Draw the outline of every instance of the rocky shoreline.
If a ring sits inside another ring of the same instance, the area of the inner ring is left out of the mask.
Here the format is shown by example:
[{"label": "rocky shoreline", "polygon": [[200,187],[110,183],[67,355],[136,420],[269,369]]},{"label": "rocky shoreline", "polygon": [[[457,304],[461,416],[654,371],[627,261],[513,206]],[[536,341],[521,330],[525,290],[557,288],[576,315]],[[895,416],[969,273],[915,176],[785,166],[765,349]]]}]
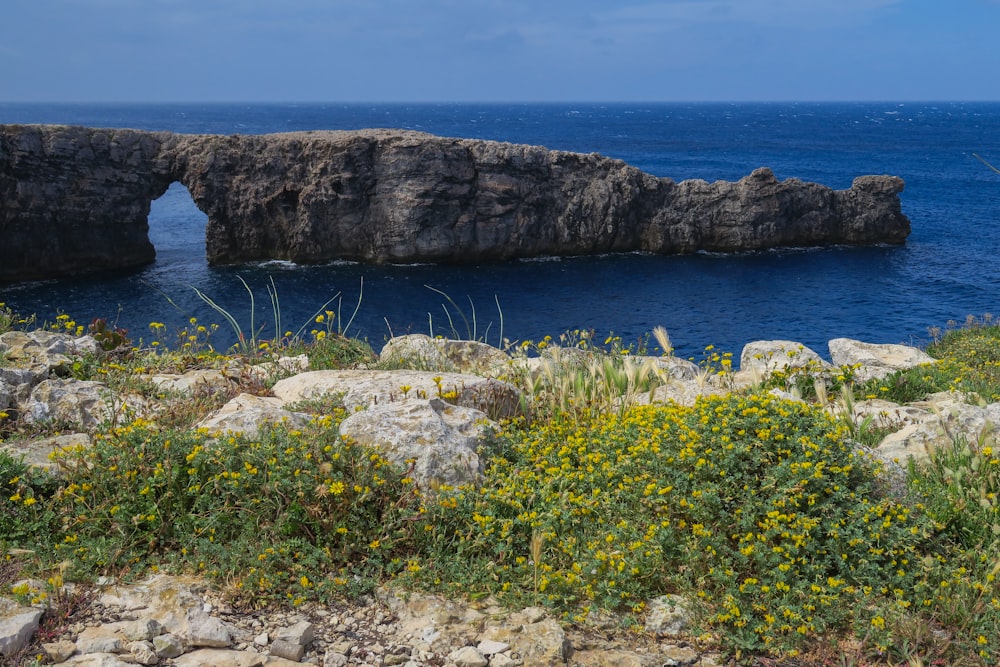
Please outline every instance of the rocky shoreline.
[{"label": "rocky shoreline", "polygon": [[447,138],[400,130],[308,132],[251,136],[183,135],[164,132],[60,126],[0,125],[0,268],[0,284],[140,266],[153,261],[156,252],[147,235],[150,204],[175,181],[187,187],[197,207],[207,215],[206,252],[209,263],[227,264],[276,259],[308,264],[340,259],[377,263],[472,263],[545,256],[571,256],[634,251],[664,254],[747,251],[772,248],[903,243],[911,230],[898,196],[905,186],[901,178],[883,175],[858,176],[846,191],[793,179],[779,181],[769,169],[761,167],[737,182],[660,179],[612,158],[500,142]]}]

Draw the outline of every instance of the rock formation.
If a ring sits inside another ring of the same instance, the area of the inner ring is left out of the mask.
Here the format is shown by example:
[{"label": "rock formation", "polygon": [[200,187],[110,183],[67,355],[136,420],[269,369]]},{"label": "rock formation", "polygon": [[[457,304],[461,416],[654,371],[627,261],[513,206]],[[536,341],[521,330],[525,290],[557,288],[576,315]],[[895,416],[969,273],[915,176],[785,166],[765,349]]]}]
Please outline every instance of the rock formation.
[{"label": "rock formation", "polygon": [[153,260],[155,252],[147,237],[149,204],[177,180],[187,187],[199,209],[207,214],[206,243],[208,261],[219,264],[271,259],[310,263],[347,259],[375,262],[477,262],[547,255],[579,255],[607,252],[689,253],[700,250],[727,252],[779,247],[903,242],[911,229],[898,200],[904,181],[893,176],[860,176],[849,189],[838,191],[793,179],[779,182],[768,168],[759,169],[737,182],[674,181],[650,175],[615,159],[498,142],[444,138],[416,132],[388,130],[309,132],[246,136],[192,135],[81,127],[0,125],[0,283],[138,266]]}]

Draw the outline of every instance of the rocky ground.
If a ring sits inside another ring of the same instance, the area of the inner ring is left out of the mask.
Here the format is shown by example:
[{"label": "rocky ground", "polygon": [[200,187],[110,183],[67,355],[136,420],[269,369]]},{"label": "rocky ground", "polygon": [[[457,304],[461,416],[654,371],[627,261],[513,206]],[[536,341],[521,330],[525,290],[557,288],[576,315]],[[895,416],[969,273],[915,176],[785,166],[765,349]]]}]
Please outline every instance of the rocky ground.
[{"label": "rocky ground", "polygon": [[[479,667],[517,665],[612,665],[626,667],[728,664],[719,654],[692,641],[682,599],[650,600],[641,625],[627,630],[617,618],[591,619],[586,627],[566,626],[542,609],[503,610],[489,601],[458,602],[421,594],[406,595],[386,590],[350,605],[307,605],[291,610],[235,610],[204,581],[160,575],[139,583],[102,582],[90,589],[65,589],[43,617],[44,606],[23,606],[10,597],[0,599],[0,661],[23,666],[37,658],[44,663],[109,667],[128,664],[196,666],[385,665]],[[510,414],[520,403],[517,389],[502,379],[514,364],[526,364],[524,372],[535,372],[550,359],[513,359],[483,344],[409,336],[391,341],[381,355],[388,364],[426,369],[308,371],[308,358],[282,359],[267,367],[217,369],[150,377],[150,381],[173,392],[229,391],[255,373],[284,375],[267,397],[241,393],[201,422],[208,429],[250,431],[266,421],[303,419],[293,408],[295,403],[336,392],[352,414],[341,426],[357,440],[379,442],[388,457],[404,461],[418,458],[413,475],[420,481],[474,482],[481,468],[475,452],[484,419]],[[0,369],[0,409],[15,411],[27,422],[73,424],[75,432],[24,442],[0,442],[0,446],[43,466],[52,466],[47,453],[65,446],[88,446],[91,431],[125,402],[155,415],[156,406],[144,397],[112,396],[100,382],[75,380],[65,371],[75,357],[97,351],[93,340],[45,332],[9,332],[0,336],[0,348],[7,365]],[[869,344],[841,339],[830,343],[834,366],[795,342],[771,341],[749,344],[743,353],[739,373],[707,377],[693,364],[673,358],[652,358],[667,382],[639,400],[693,402],[698,395],[723,392],[756,383],[776,370],[808,366],[821,373],[849,365],[859,380],[934,361],[915,348]],[[1000,405],[971,405],[955,394],[940,394],[906,407],[872,399],[828,409],[847,410],[854,421],[876,420],[895,429],[874,452],[890,463],[924,455],[935,442],[958,433],[977,435],[1000,424]],[[415,443],[425,441],[433,433],[437,455],[423,461]],[[27,582],[32,589],[45,589],[43,582]]]},{"label": "rocky ground", "polygon": [[17,654],[22,665],[39,655],[47,663],[92,667],[116,667],[135,664],[212,667],[379,666],[502,667],[518,665],[554,665],[645,667],[668,665],[713,666],[727,664],[720,655],[686,640],[688,617],[676,600],[664,598],[652,605],[644,626],[624,630],[616,617],[597,618],[584,627],[565,627],[543,609],[535,607],[512,611],[489,602],[463,603],[429,595],[380,590],[378,594],[349,604],[324,605],[310,604],[291,610],[233,610],[207,583],[193,578],[158,575],[136,584],[106,583],[87,592],[68,619],[55,623],[48,621],[37,631],[40,609],[0,619],[0,646],[9,645],[13,637],[34,636],[33,641]]}]

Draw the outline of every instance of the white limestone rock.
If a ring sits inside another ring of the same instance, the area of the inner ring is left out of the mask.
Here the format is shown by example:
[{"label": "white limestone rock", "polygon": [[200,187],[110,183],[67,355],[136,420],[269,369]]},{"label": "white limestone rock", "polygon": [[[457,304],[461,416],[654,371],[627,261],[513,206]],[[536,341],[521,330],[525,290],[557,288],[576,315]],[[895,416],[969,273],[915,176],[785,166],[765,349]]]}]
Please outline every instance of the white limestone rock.
[{"label": "white limestone rock", "polygon": [[11,599],[0,597],[0,656],[10,656],[25,647],[38,628],[40,618],[43,613],[41,609],[23,606]]},{"label": "white limestone rock", "polygon": [[59,475],[63,472],[58,457],[58,453],[66,453],[81,449],[89,449],[92,445],[91,438],[86,433],[74,433],[26,441],[20,440],[0,442],[0,450],[5,451],[15,458],[22,458],[27,465],[44,470],[55,475]]},{"label": "white limestone rock", "polygon": [[283,409],[285,402],[279,398],[257,396],[250,394],[240,394],[196,424],[196,428],[206,428],[211,435],[221,435],[227,433],[240,433],[250,437],[256,436],[263,424],[284,424],[291,428],[302,427],[310,421],[308,415]]},{"label": "white limestone rock", "polygon": [[275,384],[272,390],[275,396],[286,402],[292,402],[332,395],[341,397],[344,405],[349,411],[367,407],[404,401],[413,398],[431,399],[443,397],[457,405],[481,410],[496,419],[516,415],[521,409],[520,392],[512,385],[494,379],[465,374],[423,371],[341,370],[326,370],[303,373],[281,380]]},{"label": "white limestone rock", "polygon": [[446,658],[457,667],[486,667],[490,664],[487,659],[477,648],[470,646],[465,646],[451,652]]},{"label": "white limestone rock", "polygon": [[779,370],[809,368],[823,369],[831,366],[815,352],[799,342],[784,340],[768,340],[751,342],[744,346],[740,358],[740,370],[751,373],[757,377],[759,381]]},{"label": "white limestone rock", "polygon": [[456,406],[436,398],[431,400],[413,399],[380,405],[352,414],[341,423],[340,432],[358,442],[378,449],[393,463],[405,467],[410,459],[414,461],[411,475],[420,488],[427,489],[437,482],[455,486],[478,481],[481,474],[481,463],[476,451],[490,428],[486,415],[478,410]]},{"label": "white limestone rock", "polygon": [[[904,464],[910,457],[917,462],[926,462],[935,450],[949,446],[959,438],[967,442],[995,446],[997,429],[1000,425],[1000,403],[979,407],[956,401],[946,400],[927,406],[932,408],[926,419],[906,426],[884,438],[875,449],[875,454],[884,460]],[[929,405],[924,402],[914,405]]]},{"label": "white limestone rock", "polygon": [[683,597],[675,595],[667,595],[655,598],[648,603],[645,621],[645,627],[646,631],[658,636],[667,637],[674,637],[681,636],[687,633],[691,625],[692,615],[689,604]]},{"label": "white limestone rock", "polygon": [[412,334],[391,338],[384,346],[379,356],[380,362],[418,370],[453,372],[481,375],[493,377],[503,373],[509,366],[511,358],[500,349],[479,341],[433,338],[423,334]]},{"label": "white limestone rock", "polygon": [[232,382],[222,371],[214,369],[198,369],[179,374],[157,374],[150,377],[150,382],[161,389],[189,394],[211,394],[226,391],[232,386]]},{"label": "white limestone rock", "polygon": [[936,360],[917,348],[895,344],[873,344],[845,338],[838,338],[829,341],[828,345],[833,364],[837,366],[848,366],[861,365],[854,373],[855,380],[863,382],[873,379],[881,379],[898,370],[904,370],[924,364],[936,363]]}]

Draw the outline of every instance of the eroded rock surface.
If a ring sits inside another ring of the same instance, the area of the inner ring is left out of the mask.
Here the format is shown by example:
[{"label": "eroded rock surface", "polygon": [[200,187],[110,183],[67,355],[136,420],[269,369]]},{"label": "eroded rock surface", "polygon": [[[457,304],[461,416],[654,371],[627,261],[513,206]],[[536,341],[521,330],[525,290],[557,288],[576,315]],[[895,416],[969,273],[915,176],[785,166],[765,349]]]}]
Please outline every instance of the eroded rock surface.
[{"label": "eroded rock surface", "polygon": [[894,176],[859,176],[847,191],[793,179],[780,181],[765,167],[736,182],[682,181],[654,177],[615,159],[508,143],[447,138],[403,130],[326,131],[244,136],[194,135],[64,126],[0,125],[0,283],[138,266],[152,261],[155,253],[147,234],[150,203],[177,180],[187,187],[198,207],[207,214],[206,249],[209,262],[221,264],[271,259],[309,263],[341,258],[373,262],[475,262],[547,255],[579,255],[640,250],[666,254],[703,250],[729,252],[778,247],[903,242],[911,229],[898,198],[904,181]]}]

